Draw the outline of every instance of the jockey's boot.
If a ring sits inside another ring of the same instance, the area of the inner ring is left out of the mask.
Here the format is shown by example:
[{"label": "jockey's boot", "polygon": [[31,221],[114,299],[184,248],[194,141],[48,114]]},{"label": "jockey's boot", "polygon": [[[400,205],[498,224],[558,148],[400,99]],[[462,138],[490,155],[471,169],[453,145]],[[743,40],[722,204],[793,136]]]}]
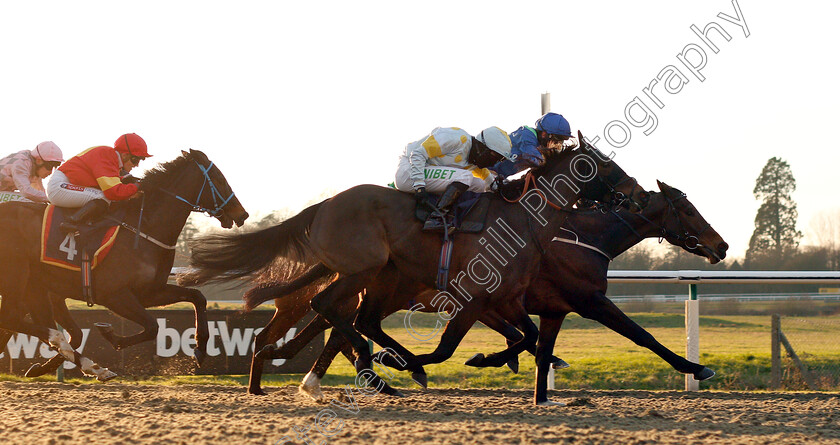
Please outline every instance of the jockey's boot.
[{"label": "jockey's boot", "polygon": [[460,182],[453,182],[448,186],[440,197],[435,207],[443,213],[432,212],[424,223],[423,231],[443,231],[444,227],[444,217],[446,221],[446,225],[449,235],[455,231],[454,222],[454,216],[450,210],[452,206],[457,200],[463,192],[467,190],[469,186]]},{"label": "jockey's boot", "polygon": [[105,213],[109,206],[108,202],[102,199],[95,199],[85,204],[63,222],[59,225],[62,231],[70,233],[78,231],[80,225],[87,221],[88,221]]}]

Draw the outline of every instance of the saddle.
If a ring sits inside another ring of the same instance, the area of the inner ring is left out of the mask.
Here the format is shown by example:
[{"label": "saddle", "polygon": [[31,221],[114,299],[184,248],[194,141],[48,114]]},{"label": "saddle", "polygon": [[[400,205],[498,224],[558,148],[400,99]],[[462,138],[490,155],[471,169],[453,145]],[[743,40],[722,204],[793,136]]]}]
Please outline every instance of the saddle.
[{"label": "saddle", "polygon": [[42,227],[41,246],[41,262],[76,271],[81,270],[84,254],[88,251],[91,263],[91,268],[95,268],[105,257],[112,247],[119,229],[118,221],[123,218],[98,219],[90,224],[80,225],[78,233],[66,233],[60,229],[60,225],[66,218],[74,213],[78,209],[58,207],[49,204],[45,211]]},{"label": "saddle", "polygon": [[[488,193],[477,193],[469,191],[464,191],[453,206],[451,210],[454,214],[454,224],[456,228],[456,232],[467,233],[479,233],[484,229],[486,218],[490,203],[490,198]],[[418,202],[415,209],[415,217],[419,220],[423,222],[427,220],[439,198],[439,195],[433,194],[429,194],[427,202],[423,203]]]}]

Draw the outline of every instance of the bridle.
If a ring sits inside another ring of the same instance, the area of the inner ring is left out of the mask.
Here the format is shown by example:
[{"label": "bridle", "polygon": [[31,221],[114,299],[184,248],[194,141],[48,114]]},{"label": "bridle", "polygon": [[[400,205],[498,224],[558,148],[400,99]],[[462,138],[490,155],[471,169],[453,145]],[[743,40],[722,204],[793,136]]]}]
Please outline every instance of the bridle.
[{"label": "bridle", "polygon": [[[601,185],[605,187],[611,195],[610,204],[613,208],[617,208],[627,202],[631,203],[640,209],[644,209],[647,203],[640,203],[616,189],[616,188],[629,181],[633,182],[633,190],[638,185],[638,181],[634,177],[626,176],[622,179],[613,177],[623,174],[618,169],[614,169],[606,178],[598,175],[595,176]],[[524,177],[524,185],[521,195],[517,198],[513,199],[509,199],[500,192],[500,196],[506,201],[512,203],[518,203],[527,195],[531,188],[551,207],[556,210],[565,211],[570,211],[549,201],[544,192],[537,187],[536,179],[533,174],[533,170],[529,170]],[[593,150],[590,146],[583,147],[588,150]]]},{"label": "bridle", "polygon": [[[193,159],[205,178],[194,204],[185,198],[166,189],[158,189],[161,191],[187,204],[193,212],[199,212],[208,214],[210,216],[218,218],[221,214],[224,207],[233,199],[235,195],[233,191],[226,198],[221,194],[211,178],[209,173],[215,164],[211,161],[209,166],[205,167],[197,161]],[[202,206],[199,203],[205,190],[209,190],[209,193],[213,201],[214,208],[210,209]]]},{"label": "bridle", "polygon": [[[672,199],[664,192],[662,193],[665,198],[668,205],[668,211],[664,212],[659,223],[655,223],[641,213],[635,214],[652,226],[657,227],[659,231],[660,242],[665,238],[675,240],[675,245],[679,245],[689,250],[694,250],[700,247],[707,247],[699,242],[699,237],[712,226],[707,221],[705,226],[695,235],[691,235],[686,228],[675,203],[682,199],[686,199],[687,195],[682,193],[676,199]],[[575,231],[564,228],[560,229],[572,233],[575,237],[574,241],[563,238],[556,237],[551,241],[559,241],[580,246],[595,251],[610,260],[614,257],[593,245],[581,241],[578,234]],[[641,234],[624,218],[614,209],[605,209],[605,204],[600,204],[599,209],[604,213],[611,213],[622,223],[631,230],[638,240],[642,240],[646,238]],[[666,224],[667,219],[670,215],[675,216],[680,229],[676,232],[667,229]],[[713,255],[717,255],[711,248]]]}]

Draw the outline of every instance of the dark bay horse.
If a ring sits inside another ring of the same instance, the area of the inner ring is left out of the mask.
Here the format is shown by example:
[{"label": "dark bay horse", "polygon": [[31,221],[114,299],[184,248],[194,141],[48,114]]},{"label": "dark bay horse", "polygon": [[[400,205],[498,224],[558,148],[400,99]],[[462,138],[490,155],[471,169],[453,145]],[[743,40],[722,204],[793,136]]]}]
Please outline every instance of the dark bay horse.
[{"label": "dark bay horse", "polygon": [[[206,344],[209,337],[206,316],[206,300],[200,291],[166,283],[175,257],[174,245],[190,213],[194,211],[206,212],[217,218],[225,228],[243,224],[248,215],[236,197],[221,171],[200,151],[190,150],[174,160],[156,167],[147,173],[142,183],[144,197],[116,204],[126,208],[125,224],[118,234],[110,253],[93,271],[92,279],[95,301],[119,315],[140,325],[143,331],[121,338],[105,328],[102,334],[118,349],[155,339],[158,329],[156,320],[144,309],[184,301],[193,303],[196,313],[196,359],[200,361],[206,354]],[[56,360],[59,364],[65,358],[76,361],[82,360],[74,350],[81,341],[81,331],[70,317],[62,300],[68,298],[83,300],[80,273],[42,263],[39,252],[40,234],[45,205],[11,202],[0,205],[0,294],[3,298],[0,308],[0,329],[32,335],[59,349],[61,353]],[[114,377],[86,362],[81,368],[88,376],[92,373],[101,379]],[[71,345],[54,329],[56,320],[71,333]],[[54,301],[62,310],[52,312],[48,294],[53,294]],[[33,322],[25,322],[24,314],[31,312]],[[137,237],[131,230],[138,231],[142,237],[136,245]]]},{"label": "dark bay horse", "polygon": [[[541,316],[539,346],[529,351],[537,354],[538,374],[534,403],[541,405],[551,404],[546,395],[546,381],[548,366],[556,359],[551,355],[556,337],[565,315],[572,311],[601,323],[638,344],[651,350],[680,372],[693,374],[698,380],[706,380],[715,374],[708,368],[688,361],[670,351],[629,318],[605,296],[607,285],[607,271],[610,260],[645,238],[662,237],[687,251],[707,258],[712,265],[725,257],[728,246],[680,191],[658,181],[661,193],[653,193],[646,208],[639,215],[625,211],[579,210],[571,214],[564,225],[565,240],[579,239],[579,243],[552,241],[543,256],[538,277],[532,282],[524,296],[524,304],[528,313]],[[319,385],[337,351],[349,354],[347,342],[339,335],[331,335],[321,356],[301,385],[301,390],[316,399],[322,398]],[[272,345],[259,352],[259,359],[291,358],[319,332],[330,324],[317,317],[291,341],[275,351]],[[503,309],[482,314],[481,322],[505,335],[511,342],[520,341],[523,335],[504,321],[508,316]],[[414,297],[414,311],[434,312],[434,292],[422,291]],[[417,289],[413,284],[399,281],[397,294],[412,295]],[[269,286],[264,286],[258,291],[245,294],[261,300]],[[346,303],[341,309],[352,313],[356,307]],[[487,360],[475,361],[475,357],[469,361],[486,367]],[[402,308],[395,304],[389,308],[392,313]],[[306,310],[285,306],[289,311]],[[497,365],[504,362],[505,357],[495,361]],[[396,277],[385,275],[389,280]]]},{"label": "dark bay horse", "polygon": [[[382,302],[363,297],[355,320],[338,310],[344,300],[353,301],[362,290],[373,286],[382,269],[391,262],[401,276],[430,288],[434,286],[442,243],[439,235],[421,232],[421,225],[414,217],[414,201],[410,195],[381,187],[365,185],[352,188],[304,211],[274,227],[246,234],[219,234],[202,237],[192,244],[191,272],[181,283],[197,284],[215,279],[227,280],[257,273],[280,257],[322,266],[339,274],[339,278],[311,300],[312,307],[349,340],[355,353],[357,371],[370,370],[371,358],[367,342],[356,329],[367,335],[379,344],[396,352],[395,356],[386,356],[382,363],[402,369],[417,368],[430,363],[439,363],[449,358],[467,331],[482,313],[500,305],[513,305],[519,325],[530,326],[523,341],[515,346],[521,350],[536,342],[537,330],[517,299],[536,275],[541,246],[547,244],[580,196],[602,201],[606,195],[621,194],[635,203],[644,202],[648,194],[613,162],[586,144],[580,148],[547,155],[546,164],[532,171],[528,177],[531,182],[519,204],[509,204],[498,196],[492,196],[488,214],[489,227],[479,234],[460,234],[454,240],[451,269],[457,273],[448,283],[448,292],[440,293],[454,311],[435,353],[415,356],[380,330]],[[492,254],[500,267],[486,259]],[[501,256],[500,250],[507,252],[507,258]],[[497,272],[503,266],[504,274]]]}]

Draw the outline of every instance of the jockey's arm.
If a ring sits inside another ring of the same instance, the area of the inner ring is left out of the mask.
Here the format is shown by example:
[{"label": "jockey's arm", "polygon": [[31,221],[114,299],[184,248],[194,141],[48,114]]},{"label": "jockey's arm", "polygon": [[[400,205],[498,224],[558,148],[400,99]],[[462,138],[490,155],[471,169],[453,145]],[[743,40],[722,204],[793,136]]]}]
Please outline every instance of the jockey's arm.
[{"label": "jockey's arm", "polygon": [[27,199],[38,202],[47,202],[49,201],[46,194],[42,189],[40,190],[32,185],[31,166],[28,162],[18,161],[13,167],[12,175],[15,186],[20,193]]}]

